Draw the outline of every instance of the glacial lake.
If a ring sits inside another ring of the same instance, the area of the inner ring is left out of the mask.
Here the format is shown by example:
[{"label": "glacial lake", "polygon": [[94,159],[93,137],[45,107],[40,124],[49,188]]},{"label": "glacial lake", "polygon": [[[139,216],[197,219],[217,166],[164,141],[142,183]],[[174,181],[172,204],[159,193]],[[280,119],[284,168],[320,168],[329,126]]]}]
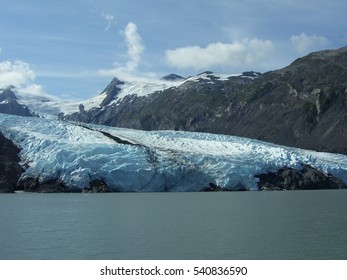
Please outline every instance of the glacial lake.
[{"label": "glacial lake", "polygon": [[105,259],[332,259],[347,259],[347,190],[312,191],[199,193],[122,193],[100,194],[0,194],[0,259],[80,259],[84,260]]}]

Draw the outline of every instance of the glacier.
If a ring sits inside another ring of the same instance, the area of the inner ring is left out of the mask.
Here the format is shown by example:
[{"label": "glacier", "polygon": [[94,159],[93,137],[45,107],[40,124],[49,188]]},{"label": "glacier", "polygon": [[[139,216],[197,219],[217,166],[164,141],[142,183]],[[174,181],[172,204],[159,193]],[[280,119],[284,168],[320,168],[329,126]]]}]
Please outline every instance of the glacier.
[{"label": "glacier", "polygon": [[28,177],[37,178],[42,182],[58,179],[64,182],[67,186],[82,189],[88,187],[91,180],[98,179],[102,180],[114,191],[133,191],[137,192],[162,191],[199,191],[210,183],[232,189],[242,186],[252,190],[257,190],[257,179],[254,175],[277,170],[284,167],[291,167],[299,170],[302,164],[308,164],[325,173],[329,173],[347,183],[347,155],[325,153],[282,146],[251,139],[231,136],[192,132],[172,131],[144,131],[82,123],[76,123],[42,118],[28,117],[0,114],[0,131],[8,138],[21,148],[20,156],[22,165],[26,168],[21,179]]}]

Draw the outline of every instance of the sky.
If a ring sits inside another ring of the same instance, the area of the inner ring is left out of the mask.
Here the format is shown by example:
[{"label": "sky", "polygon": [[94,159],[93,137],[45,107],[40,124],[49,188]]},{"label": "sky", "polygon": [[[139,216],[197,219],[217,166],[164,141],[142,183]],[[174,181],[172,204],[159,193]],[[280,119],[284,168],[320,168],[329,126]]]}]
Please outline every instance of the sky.
[{"label": "sky", "polygon": [[0,88],[11,84],[34,94],[49,94],[64,99],[80,100],[89,98],[100,93],[115,76],[125,80],[147,80],[157,79],[170,73],[174,73],[184,76],[194,75],[207,70],[217,73],[226,73],[235,74],[250,70],[264,72],[285,67],[297,58],[318,50],[339,48],[347,45],[347,27],[345,23],[347,0],[266,0],[262,1],[250,0],[79,0],[10,0],[0,0]]}]

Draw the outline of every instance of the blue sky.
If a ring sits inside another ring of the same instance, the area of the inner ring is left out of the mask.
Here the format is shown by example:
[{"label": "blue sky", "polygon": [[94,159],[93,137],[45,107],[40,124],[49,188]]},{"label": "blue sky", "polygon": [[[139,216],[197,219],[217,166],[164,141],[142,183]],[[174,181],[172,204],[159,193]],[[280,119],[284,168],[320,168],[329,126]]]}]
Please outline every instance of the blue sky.
[{"label": "blue sky", "polygon": [[299,57],[316,50],[338,48],[347,45],[347,28],[345,22],[345,13],[347,9],[347,1],[328,0],[284,0],[280,1],[272,0],[259,1],[251,0],[141,0],[62,0],[58,1],[20,0],[0,1],[0,87],[10,83],[20,87],[26,87],[33,92],[50,94],[69,99],[84,99],[95,95],[106,87],[114,75],[124,79],[144,79],[157,78],[170,73],[176,73],[184,76],[193,75],[206,70],[223,73],[238,73],[249,70],[264,72],[284,67]]}]

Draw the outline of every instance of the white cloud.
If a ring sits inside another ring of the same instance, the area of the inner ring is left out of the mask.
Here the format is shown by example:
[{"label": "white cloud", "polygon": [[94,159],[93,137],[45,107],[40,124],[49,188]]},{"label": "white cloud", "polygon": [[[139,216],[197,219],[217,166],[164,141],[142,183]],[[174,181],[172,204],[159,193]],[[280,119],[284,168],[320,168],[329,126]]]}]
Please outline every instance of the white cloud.
[{"label": "white cloud", "polygon": [[51,95],[47,94],[42,86],[34,83],[35,77],[36,77],[35,73],[31,68],[29,64],[20,60],[16,60],[15,62],[7,61],[0,62],[0,88],[5,88],[9,86],[14,86],[19,92],[30,95],[35,96],[45,97],[51,99],[57,100],[58,98]]},{"label": "white cloud", "polygon": [[301,54],[304,54],[309,52],[312,51],[320,49],[325,46],[329,45],[329,40],[325,37],[324,36],[312,35],[307,35],[304,33],[299,34],[301,35],[292,35],[290,40],[295,51],[296,51]]},{"label": "white cloud", "polygon": [[264,61],[270,56],[274,49],[272,42],[269,40],[262,40],[254,38],[255,39],[245,39],[231,43],[212,43],[203,48],[199,46],[194,46],[179,48],[172,50],[167,50],[165,53],[165,58],[168,65],[182,69],[183,68],[192,68],[196,70],[205,70],[214,67],[229,67],[250,66]]},{"label": "white cloud", "polygon": [[13,62],[9,61],[6,61],[0,62],[0,88],[12,85],[12,86],[19,87],[33,81],[35,78],[35,74],[33,70],[31,69],[29,64],[19,60],[17,60]]},{"label": "white cloud", "polygon": [[46,99],[52,101],[58,101],[62,100],[60,98],[46,93],[44,89],[41,85],[35,84],[30,84],[30,85],[18,88],[15,89],[15,93],[22,98],[24,97],[25,98],[29,97],[29,99],[40,99],[38,100]]},{"label": "white cloud", "polygon": [[145,48],[142,42],[142,38],[140,36],[137,31],[137,26],[133,22],[129,22],[124,31],[125,39],[128,50],[127,52],[130,58],[131,59],[127,62],[126,67],[128,71],[132,71],[136,70],[141,60],[141,55],[143,52]]},{"label": "white cloud", "polygon": [[99,70],[99,74],[103,76],[123,78],[128,78],[133,76],[139,65],[141,61],[141,56],[145,48],[144,43],[143,45],[142,39],[137,30],[136,24],[130,21],[122,32],[124,36],[127,49],[128,60],[125,64],[121,64],[115,63],[116,67],[112,69],[105,69]]},{"label": "white cloud", "polygon": [[105,21],[106,19],[107,25],[105,28],[105,31],[109,30],[111,26],[115,23],[115,17],[114,15],[103,12],[102,11],[101,16]]}]

